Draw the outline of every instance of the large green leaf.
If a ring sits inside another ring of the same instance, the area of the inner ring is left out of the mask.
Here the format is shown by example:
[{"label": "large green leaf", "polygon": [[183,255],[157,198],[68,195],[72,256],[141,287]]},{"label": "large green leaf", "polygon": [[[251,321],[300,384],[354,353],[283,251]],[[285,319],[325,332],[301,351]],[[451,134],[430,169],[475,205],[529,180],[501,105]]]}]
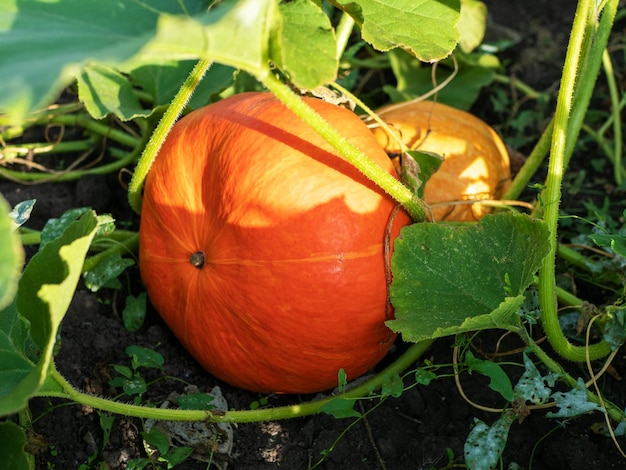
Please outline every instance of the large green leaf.
[{"label": "large green leaf", "polygon": [[97,0],[60,0],[53,2],[42,0],[3,0],[0,5],[0,74],[4,78],[0,83],[0,110],[10,113],[13,119],[19,119],[30,111],[53,101],[62,88],[77,76],[85,65],[92,62],[131,68],[145,64],[160,63],[167,59],[183,60],[204,57],[254,73],[260,73],[268,67],[270,31],[274,28],[273,21],[277,21],[275,0],[224,0],[208,11],[206,0],[188,0],[177,2],[167,0],[102,2]]},{"label": "large green leaf", "polygon": [[0,312],[0,415],[2,415],[4,410],[5,397],[11,394],[16,386],[34,369],[34,364],[29,357],[28,350],[28,322],[18,316],[14,302]]},{"label": "large green leaf", "polygon": [[0,422],[0,463],[4,469],[17,470],[29,470],[31,467],[27,455],[24,450],[27,440],[23,429],[16,424],[9,421],[4,422]]},{"label": "large green leaf", "polygon": [[0,310],[7,306],[12,300],[17,290],[17,285],[23,262],[24,254],[19,236],[15,229],[16,225],[11,217],[9,217],[9,207],[5,200],[0,195]]},{"label": "large green leaf", "polygon": [[[52,362],[53,350],[59,326],[69,306],[82,271],[83,263],[89,247],[98,227],[98,220],[92,211],[86,213],[78,220],[69,225],[60,237],[46,244],[31,260],[25,269],[19,283],[16,302],[0,312],[0,357],[2,385],[0,389],[0,416],[15,412],[26,406],[28,399],[36,393],[45,382],[49,368]],[[29,350],[34,342],[40,353],[37,359]],[[26,333],[30,326],[30,336]]]},{"label": "large green leaf", "polygon": [[459,47],[465,52],[470,52],[481,44],[485,35],[487,23],[487,18],[488,14],[487,7],[482,1],[474,0],[461,0],[461,9],[458,27],[460,32]]},{"label": "large green leaf", "polygon": [[429,62],[437,61],[449,55],[456,45],[459,38],[457,27],[460,14],[460,0],[335,0],[334,2],[352,16],[361,29],[362,38],[378,50],[386,51],[399,46],[409,51],[422,61]]},{"label": "large green leaf", "polygon": [[486,216],[477,224],[458,225],[423,223],[405,227],[395,242],[392,263],[393,282],[390,288],[390,297],[395,309],[396,319],[388,322],[389,326],[409,341],[419,341],[469,331],[493,328],[505,328],[515,323],[516,313],[524,299],[523,293],[532,282],[533,278],[549,248],[548,231],[544,223],[524,215],[500,214]]},{"label": "large green leaf", "polygon": [[279,67],[301,88],[310,89],[317,87],[321,82],[328,83],[335,80],[338,67],[338,63],[334,31],[327,15],[314,3],[310,0],[296,0],[291,2],[280,4],[280,11],[283,17],[280,47],[276,49],[276,54],[272,57]]}]

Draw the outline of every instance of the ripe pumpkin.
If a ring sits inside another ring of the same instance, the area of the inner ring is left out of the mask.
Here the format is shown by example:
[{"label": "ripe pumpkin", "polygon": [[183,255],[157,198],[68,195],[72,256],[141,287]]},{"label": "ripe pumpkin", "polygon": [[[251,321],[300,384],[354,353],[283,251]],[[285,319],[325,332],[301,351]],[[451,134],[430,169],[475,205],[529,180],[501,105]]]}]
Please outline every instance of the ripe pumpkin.
[{"label": "ripe pumpkin", "polygon": [[[390,105],[380,108],[376,112],[399,136],[410,149],[436,153],[444,157],[444,161],[439,169],[429,180],[424,189],[424,201],[431,207],[434,220],[470,221],[479,219],[490,211],[486,205],[468,203],[468,201],[497,199],[503,194],[511,179],[510,161],[507,149],[498,135],[488,124],[471,114],[449,106],[431,101],[419,101]],[[381,127],[373,127],[372,131],[378,141],[390,155],[397,155],[401,153],[400,145]]]},{"label": "ripe pumpkin", "polygon": [[[364,373],[385,356],[395,336],[383,323],[392,316],[387,299],[385,240],[388,230],[392,241],[410,218],[397,205],[341,157],[315,132],[269,93],[241,93],[190,113],[174,126],[146,179],[140,228],[139,268],[152,303],[185,348],[210,373],[228,383],[254,392],[309,393],[334,388],[341,367],[350,380]],[[393,174],[393,165],[364,123],[352,112],[317,99],[305,98],[311,106],[337,128],[346,138]]]}]

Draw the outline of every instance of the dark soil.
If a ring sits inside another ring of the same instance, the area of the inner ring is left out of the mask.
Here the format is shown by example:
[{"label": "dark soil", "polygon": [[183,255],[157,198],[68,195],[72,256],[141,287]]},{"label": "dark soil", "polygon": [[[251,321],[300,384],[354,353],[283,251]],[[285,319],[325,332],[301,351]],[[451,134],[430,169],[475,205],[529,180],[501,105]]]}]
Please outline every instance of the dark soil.
[{"label": "dark soil", "polygon": [[[318,469],[410,469],[447,468],[463,463],[463,445],[476,417],[491,425],[499,415],[474,408],[459,392],[452,377],[437,379],[428,386],[413,387],[398,398],[389,398],[379,405],[378,400],[366,401],[356,408],[362,412],[373,410],[362,419],[337,419],[325,414],[291,420],[235,425],[232,453],[215,456],[214,460],[224,469],[308,469],[323,458]],[[97,395],[112,396],[120,394],[107,383],[114,374],[111,364],[130,364],[124,349],[131,344],[153,348],[165,357],[165,375],[180,378],[206,392],[219,384],[230,409],[248,409],[260,396],[231,387],[212,378],[183,350],[154,311],[150,310],[143,327],[135,334],[125,330],[121,320],[123,298],[114,291],[104,290],[94,294],[81,285],[62,326],[60,349],[56,362],[61,373],[77,387]],[[626,468],[626,460],[620,456],[613,442],[601,432],[603,416],[597,413],[571,420],[546,419],[543,411],[534,411],[523,422],[513,424],[503,458],[503,468],[563,469]],[[515,29],[523,34],[523,42],[510,52],[513,74],[540,90],[551,89],[558,81],[576,2],[535,0],[530,2],[487,2],[495,22]],[[74,469],[87,462],[104,440],[98,411],[55,399],[34,399],[31,404],[34,425],[31,448],[37,455],[38,468]],[[38,200],[28,227],[40,229],[48,218],[60,216],[67,208],[92,206],[100,213],[112,213],[117,220],[129,221],[137,228],[137,220],[128,208],[125,193],[115,176],[87,178],[77,183],[55,183],[27,186],[6,182],[0,183],[0,192],[13,204],[32,197]],[[117,415],[107,444],[91,468],[126,468],[127,460],[146,455],[140,433],[144,429],[141,420]],[[488,387],[488,381],[479,375],[463,375],[461,380],[466,397],[482,406],[498,408],[505,405]],[[619,376],[626,366],[624,354],[620,353],[614,363],[614,374],[603,376],[600,386],[607,397],[622,405],[626,386]],[[164,378],[151,385],[143,398],[158,406],[174,391],[183,393],[184,383]],[[444,340],[436,343],[424,358],[438,364],[450,364],[452,360],[452,341]],[[499,332],[480,335],[474,343],[485,352],[494,352]],[[269,396],[267,406],[299,403],[315,398],[310,396]],[[206,462],[190,459],[180,465],[181,469],[207,469]],[[127,280],[132,289],[140,287],[137,269],[131,269]],[[406,346],[399,342],[387,361],[397,356]],[[575,375],[586,375],[578,365],[569,364]],[[513,342],[500,348],[510,351],[522,345]],[[519,353],[504,359],[520,363]],[[146,378],[158,378],[160,374],[147,371]]]}]

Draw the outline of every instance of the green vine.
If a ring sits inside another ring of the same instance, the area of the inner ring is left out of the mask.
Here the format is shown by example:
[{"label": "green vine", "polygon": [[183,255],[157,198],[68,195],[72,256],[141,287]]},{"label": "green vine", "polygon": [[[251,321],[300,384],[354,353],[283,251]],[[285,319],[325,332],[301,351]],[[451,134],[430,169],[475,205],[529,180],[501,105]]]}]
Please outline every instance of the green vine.
[{"label": "green vine", "polygon": [[307,416],[319,413],[323,407],[332,401],[339,399],[352,400],[368,396],[373,391],[381,388],[385,380],[392,376],[399,375],[414,364],[431,345],[431,341],[424,341],[413,345],[389,366],[365,382],[338,395],[294,405],[252,410],[240,410],[214,414],[209,411],[199,410],[164,409],[117,402],[108,399],[87,394],[76,390],[52,365],[49,375],[49,380],[55,381],[47,389],[38,392],[38,396],[48,396],[68,399],[87,406],[121,415],[160,420],[186,421],[233,422],[241,423],[269,421]]},{"label": "green vine", "polygon": [[[584,347],[573,346],[565,336],[558,322],[556,294],[555,263],[557,248],[557,232],[563,173],[582,123],[582,119],[588,106],[587,94],[582,92],[578,99],[574,100],[579,71],[584,63],[586,72],[593,75],[595,63],[599,63],[608,37],[608,33],[595,37],[593,41],[589,35],[595,31],[597,15],[594,0],[581,0],[578,5],[570,38],[557,102],[547,178],[541,198],[541,209],[550,233],[550,250],[539,271],[539,299],[543,327],[549,342],[558,354],[567,359],[582,362],[587,357],[594,359],[606,356],[610,353],[609,344],[602,342]],[[610,30],[617,6],[617,0],[610,0],[606,6],[602,18],[600,31]],[[590,85],[580,85],[578,89],[586,89]],[[594,47],[585,48],[591,43]],[[580,80],[583,84],[588,80]],[[599,43],[604,39],[604,44]],[[587,50],[589,55],[584,55]]]}]

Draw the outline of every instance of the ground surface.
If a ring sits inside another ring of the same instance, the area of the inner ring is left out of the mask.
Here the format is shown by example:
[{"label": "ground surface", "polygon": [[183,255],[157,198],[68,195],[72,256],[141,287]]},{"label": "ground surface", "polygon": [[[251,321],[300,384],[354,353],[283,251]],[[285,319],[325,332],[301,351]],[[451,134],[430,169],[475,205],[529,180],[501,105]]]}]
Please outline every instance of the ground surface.
[{"label": "ground surface", "polygon": [[[222,467],[243,470],[279,468],[306,469],[316,464],[324,451],[333,449],[317,467],[324,469],[414,469],[447,467],[450,457],[456,464],[462,464],[463,444],[476,417],[491,424],[498,416],[474,408],[461,396],[452,378],[442,378],[425,387],[414,387],[399,398],[390,398],[352,426],[352,419],[338,420],[326,414],[292,420],[239,425],[235,428],[232,453],[215,457]],[[113,374],[111,364],[129,364],[125,349],[129,344],[154,348],[165,357],[165,375],[181,378],[205,391],[219,384],[230,409],[247,409],[260,396],[229,387],[208,376],[179,345],[155,313],[150,311],[143,328],[135,333],[127,332],[120,319],[121,302],[112,292],[104,291],[94,295],[81,285],[63,324],[60,351],[56,360],[61,373],[78,387],[99,395],[109,396],[118,393],[107,384]],[[565,422],[545,419],[542,412],[535,412],[524,421],[513,425],[503,459],[503,468],[556,469],[625,468],[626,462],[617,452],[613,443],[594,426],[603,416],[596,414]],[[521,79],[541,90],[554,86],[558,80],[574,7],[569,1],[496,2],[489,2],[494,21],[523,33],[523,41],[512,53],[514,61],[513,71]],[[104,439],[99,415],[93,410],[61,401],[39,399],[33,401],[34,431],[42,437],[38,458],[40,468],[73,469],[87,462]],[[110,211],[120,220],[135,220],[127,208],[125,194],[114,177],[94,177],[77,183],[24,186],[6,182],[0,183],[0,192],[13,204],[25,199],[36,198],[38,202],[29,226],[39,229],[48,218],[57,217],[70,207],[91,206],[101,213]],[[98,460],[111,468],[124,468],[128,459],[144,455],[139,433],[143,428],[140,420],[116,417],[109,441]],[[504,404],[487,388],[487,381],[477,375],[462,377],[465,394],[472,400],[485,406],[499,407]],[[172,391],[182,392],[184,385],[174,380],[161,380],[150,386],[145,397],[153,403],[162,403]],[[603,377],[602,388],[607,397],[622,405],[626,396],[626,384],[615,375]],[[441,340],[424,357],[436,363],[449,364],[452,360],[451,342]],[[269,396],[268,406],[297,403],[313,398]],[[206,468],[206,463],[189,460],[177,468],[188,469]],[[484,334],[483,350],[493,351],[496,338]],[[616,372],[623,371],[626,363],[621,353],[615,361]],[[363,402],[362,412],[368,410],[379,402]],[[405,347],[400,342],[391,358]]]}]

